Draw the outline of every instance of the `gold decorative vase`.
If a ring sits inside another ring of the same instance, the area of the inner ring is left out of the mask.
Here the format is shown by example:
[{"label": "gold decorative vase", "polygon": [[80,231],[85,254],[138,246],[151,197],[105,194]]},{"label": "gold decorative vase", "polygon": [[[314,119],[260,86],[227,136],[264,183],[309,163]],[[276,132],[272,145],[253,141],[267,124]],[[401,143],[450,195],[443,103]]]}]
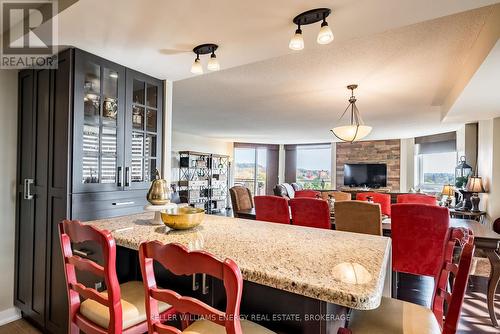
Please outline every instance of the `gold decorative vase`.
[{"label": "gold decorative vase", "polygon": [[169,190],[166,179],[161,179],[158,169],[155,172],[155,180],[153,180],[150,188],[147,194],[147,201],[153,205],[164,205],[170,202],[169,194]]}]

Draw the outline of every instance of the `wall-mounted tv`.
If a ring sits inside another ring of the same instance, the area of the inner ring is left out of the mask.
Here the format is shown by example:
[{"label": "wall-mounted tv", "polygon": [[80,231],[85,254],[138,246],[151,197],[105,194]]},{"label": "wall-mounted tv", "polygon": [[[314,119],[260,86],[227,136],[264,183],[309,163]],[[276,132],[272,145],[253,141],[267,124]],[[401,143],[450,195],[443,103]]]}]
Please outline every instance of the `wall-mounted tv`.
[{"label": "wall-mounted tv", "polygon": [[366,186],[372,188],[378,188],[387,186],[387,164],[344,164],[344,186],[357,187]]}]

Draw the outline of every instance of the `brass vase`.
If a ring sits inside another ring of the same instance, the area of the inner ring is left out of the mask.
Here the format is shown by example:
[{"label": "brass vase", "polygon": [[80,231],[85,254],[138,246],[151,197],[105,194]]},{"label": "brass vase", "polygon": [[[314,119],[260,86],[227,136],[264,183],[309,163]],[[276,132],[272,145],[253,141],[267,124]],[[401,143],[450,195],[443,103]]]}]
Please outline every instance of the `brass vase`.
[{"label": "brass vase", "polygon": [[150,188],[147,194],[147,201],[153,205],[164,205],[170,202],[169,194],[169,190],[166,179],[161,179],[158,169],[155,172],[155,180],[153,180]]}]

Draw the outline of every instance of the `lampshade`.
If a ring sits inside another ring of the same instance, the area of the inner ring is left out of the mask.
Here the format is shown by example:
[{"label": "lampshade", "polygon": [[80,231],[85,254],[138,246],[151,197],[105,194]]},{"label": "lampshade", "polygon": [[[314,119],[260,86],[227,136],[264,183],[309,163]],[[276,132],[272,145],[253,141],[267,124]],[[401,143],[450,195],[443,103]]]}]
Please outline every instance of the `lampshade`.
[{"label": "lampshade", "polygon": [[354,124],[352,125],[342,126],[336,127],[330,130],[336,137],[343,141],[348,142],[352,142],[360,140],[368,135],[372,131],[372,127],[364,125],[358,125]]},{"label": "lampshade", "polygon": [[447,196],[452,196],[456,193],[455,192],[453,185],[444,185],[442,191],[442,195]]},{"label": "lampshade", "polygon": [[477,176],[473,176],[469,178],[469,179],[466,187],[467,191],[475,193],[481,193],[485,192],[482,181],[482,178]]},{"label": "lampshade", "polygon": [[289,44],[289,48],[293,50],[298,51],[304,49],[304,42],[302,34],[302,31],[299,29],[297,29],[294,35],[291,39]]},{"label": "lampshade", "polygon": [[211,71],[216,71],[220,70],[220,65],[214,53],[210,58],[207,65],[207,69]]},{"label": "lampshade", "polygon": [[334,36],[332,31],[326,22],[325,21],[322,25],[317,37],[317,43],[320,44],[328,44],[334,40]]},{"label": "lampshade", "polygon": [[191,69],[191,73],[196,74],[203,74],[203,68],[201,63],[199,59],[196,59],[192,65]]}]

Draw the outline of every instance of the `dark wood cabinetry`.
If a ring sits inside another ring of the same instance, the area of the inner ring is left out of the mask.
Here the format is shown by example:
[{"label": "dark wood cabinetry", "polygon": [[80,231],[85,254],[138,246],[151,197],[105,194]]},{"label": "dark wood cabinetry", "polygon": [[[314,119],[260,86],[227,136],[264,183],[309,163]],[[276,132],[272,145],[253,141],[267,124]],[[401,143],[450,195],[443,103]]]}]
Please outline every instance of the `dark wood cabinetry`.
[{"label": "dark wood cabinetry", "polygon": [[163,82],[78,49],[67,49],[58,55],[58,69],[23,70],[19,74],[19,121],[16,226],[16,254],[15,305],[34,323],[47,333],[67,333],[67,299],[57,225],[63,218],[90,220],[140,212],[146,203],[146,193],[155,168],[161,169],[161,159],[163,96]]}]

